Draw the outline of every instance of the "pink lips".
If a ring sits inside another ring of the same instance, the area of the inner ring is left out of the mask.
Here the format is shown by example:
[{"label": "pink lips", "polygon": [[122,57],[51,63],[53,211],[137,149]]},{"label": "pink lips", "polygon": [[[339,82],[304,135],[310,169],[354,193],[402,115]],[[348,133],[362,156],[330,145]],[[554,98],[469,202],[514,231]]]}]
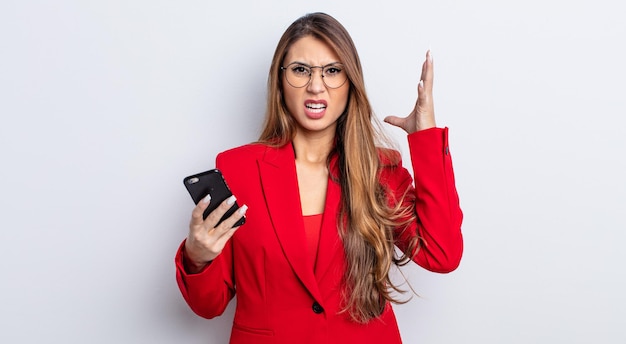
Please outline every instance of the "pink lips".
[{"label": "pink lips", "polygon": [[323,117],[327,107],[327,102],[324,100],[306,100],[304,104],[305,106],[305,112],[306,116],[312,119],[319,119]]}]

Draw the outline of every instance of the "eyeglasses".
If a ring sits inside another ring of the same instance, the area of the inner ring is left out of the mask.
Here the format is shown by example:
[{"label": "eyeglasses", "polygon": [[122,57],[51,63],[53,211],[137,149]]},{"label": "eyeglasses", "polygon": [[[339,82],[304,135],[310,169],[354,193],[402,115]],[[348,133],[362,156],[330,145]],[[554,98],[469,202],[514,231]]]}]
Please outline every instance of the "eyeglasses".
[{"label": "eyeglasses", "polygon": [[333,63],[323,66],[309,66],[309,65],[297,62],[293,62],[284,67],[281,66],[280,69],[285,72],[286,80],[292,87],[299,88],[305,87],[311,82],[313,69],[317,68],[321,69],[321,75],[323,83],[329,88],[335,89],[340,87],[347,81],[348,77],[344,70],[344,66],[340,63]]}]

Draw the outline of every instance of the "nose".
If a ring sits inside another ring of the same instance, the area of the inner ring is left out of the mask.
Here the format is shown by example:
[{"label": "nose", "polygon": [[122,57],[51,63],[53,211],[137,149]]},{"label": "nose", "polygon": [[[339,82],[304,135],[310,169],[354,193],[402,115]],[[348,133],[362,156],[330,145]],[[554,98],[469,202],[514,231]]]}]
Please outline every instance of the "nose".
[{"label": "nose", "polygon": [[322,69],[318,67],[314,67],[311,71],[311,78],[309,83],[307,86],[307,90],[312,93],[320,93],[325,91],[326,90],[326,86],[323,80],[323,73]]}]

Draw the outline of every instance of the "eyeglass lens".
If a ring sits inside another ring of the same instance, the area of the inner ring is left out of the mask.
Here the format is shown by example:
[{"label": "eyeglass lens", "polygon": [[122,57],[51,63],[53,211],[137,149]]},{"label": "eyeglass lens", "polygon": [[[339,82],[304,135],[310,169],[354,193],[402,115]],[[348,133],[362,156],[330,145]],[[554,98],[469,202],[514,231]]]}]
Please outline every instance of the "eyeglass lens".
[{"label": "eyeglass lens", "polygon": [[324,66],[310,66],[299,63],[292,63],[287,66],[282,68],[285,72],[288,83],[294,87],[299,88],[307,86],[312,78],[313,69],[321,69],[322,75],[322,79],[325,85],[330,88],[339,88],[347,81],[347,75],[343,69],[343,66],[339,64],[332,64]]}]

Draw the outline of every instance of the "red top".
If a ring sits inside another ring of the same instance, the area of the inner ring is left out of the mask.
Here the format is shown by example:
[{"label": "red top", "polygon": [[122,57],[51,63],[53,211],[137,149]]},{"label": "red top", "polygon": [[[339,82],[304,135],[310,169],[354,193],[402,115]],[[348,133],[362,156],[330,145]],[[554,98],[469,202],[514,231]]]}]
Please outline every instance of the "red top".
[{"label": "red top", "polygon": [[317,254],[321,229],[323,214],[317,214],[313,215],[309,215],[303,216],[304,225],[306,238],[307,240],[309,256],[310,256],[313,268],[315,268],[317,258]]}]

